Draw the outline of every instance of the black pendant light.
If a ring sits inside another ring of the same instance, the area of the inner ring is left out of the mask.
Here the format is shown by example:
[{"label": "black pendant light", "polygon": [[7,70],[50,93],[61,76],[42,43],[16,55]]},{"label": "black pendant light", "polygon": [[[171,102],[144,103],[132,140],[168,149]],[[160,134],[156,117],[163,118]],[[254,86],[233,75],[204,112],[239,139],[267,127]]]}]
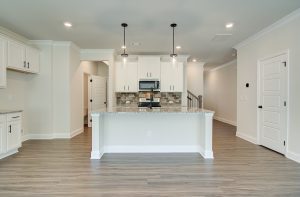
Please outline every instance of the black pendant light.
[{"label": "black pendant light", "polygon": [[124,58],[128,57],[128,54],[126,54],[126,48],[125,37],[126,39],[125,28],[129,25],[126,23],[122,23],[121,25],[124,29],[124,40],[123,44],[125,44],[121,47],[123,48],[123,53],[120,55]]},{"label": "black pendant light", "polygon": [[174,35],[175,27],[177,27],[177,24],[175,23],[173,23],[170,25],[173,29],[173,33],[172,31],[173,35],[173,49],[172,54],[169,55],[174,59],[176,56],[177,58],[177,54],[175,53],[174,46]]}]

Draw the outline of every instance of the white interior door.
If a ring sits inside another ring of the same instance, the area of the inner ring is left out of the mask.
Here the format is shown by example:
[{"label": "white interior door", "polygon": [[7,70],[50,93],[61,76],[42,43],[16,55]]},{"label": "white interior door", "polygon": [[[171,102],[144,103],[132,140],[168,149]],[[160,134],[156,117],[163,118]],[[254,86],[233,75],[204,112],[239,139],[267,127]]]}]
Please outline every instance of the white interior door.
[{"label": "white interior door", "polygon": [[285,154],[285,148],[287,132],[287,68],[288,64],[287,55],[276,56],[260,62],[260,87],[259,92],[260,98],[259,113],[260,135],[260,144],[266,147],[276,151],[280,153]]},{"label": "white interior door", "polygon": [[106,102],[107,104],[106,97],[106,79],[107,78],[93,75],[90,75],[89,78],[88,99],[89,97],[88,114],[88,126],[91,127],[91,113],[94,109],[95,110],[106,108]]}]

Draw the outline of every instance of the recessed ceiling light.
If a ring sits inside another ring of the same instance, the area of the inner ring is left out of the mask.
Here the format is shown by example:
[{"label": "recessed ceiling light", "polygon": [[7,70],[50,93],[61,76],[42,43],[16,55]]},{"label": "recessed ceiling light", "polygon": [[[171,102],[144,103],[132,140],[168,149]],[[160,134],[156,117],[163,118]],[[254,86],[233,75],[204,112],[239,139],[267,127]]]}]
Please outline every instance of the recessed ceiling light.
[{"label": "recessed ceiling light", "polygon": [[230,22],[231,23],[228,23],[224,26],[228,29],[229,29],[233,27],[234,25],[234,23]]},{"label": "recessed ceiling light", "polygon": [[195,59],[191,60],[194,62],[197,62],[197,60]]},{"label": "recessed ceiling light", "polygon": [[176,49],[181,49],[181,46],[176,46]]},{"label": "recessed ceiling light", "polygon": [[72,25],[70,22],[64,22],[64,26],[69,28],[73,26]]},{"label": "recessed ceiling light", "polygon": [[142,44],[138,42],[132,42],[131,45],[134,46],[140,46]]}]

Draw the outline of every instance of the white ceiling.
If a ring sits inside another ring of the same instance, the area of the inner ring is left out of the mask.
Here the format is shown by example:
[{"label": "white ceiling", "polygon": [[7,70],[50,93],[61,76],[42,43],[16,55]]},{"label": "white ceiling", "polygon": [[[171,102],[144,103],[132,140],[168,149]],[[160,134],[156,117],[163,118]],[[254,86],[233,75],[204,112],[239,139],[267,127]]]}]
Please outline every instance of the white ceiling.
[{"label": "white ceiling", "polygon": [[[141,46],[133,46],[127,45],[128,52],[133,54],[169,54],[171,50],[171,32],[170,23],[176,22],[178,26],[175,36],[175,43],[183,47],[178,53],[189,54],[193,58],[207,62],[207,67],[213,67],[234,59],[232,47],[267,26],[300,7],[300,0],[105,0],[0,0],[0,25],[24,36],[30,39],[55,40],[72,41],[82,48],[92,48],[115,49],[120,52],[120,48],[122,44],[122,30],[120,24],[126,21],[129,25],[127,32],[127,43],[140,42]],[[235,22],[235,27],[230,31],[226,30],[225,22]],[[72,29],[68,30],[62,25],[65,20],[73,23]],[[215,34],[225,34],[234,34],[226,38],[214,38]]]}]

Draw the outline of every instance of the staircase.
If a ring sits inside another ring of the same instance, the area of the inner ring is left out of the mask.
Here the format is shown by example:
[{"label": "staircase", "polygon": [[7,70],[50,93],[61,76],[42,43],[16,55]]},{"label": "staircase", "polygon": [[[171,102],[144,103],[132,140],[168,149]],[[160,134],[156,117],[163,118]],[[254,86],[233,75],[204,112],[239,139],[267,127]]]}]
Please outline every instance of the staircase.
[{"label": "staircase", "polygon": [[202,108],[202,95],[197,95],[199,96],[194,95],[193,93],[188,90],[187,93],[187,98],[188,108]]}]

